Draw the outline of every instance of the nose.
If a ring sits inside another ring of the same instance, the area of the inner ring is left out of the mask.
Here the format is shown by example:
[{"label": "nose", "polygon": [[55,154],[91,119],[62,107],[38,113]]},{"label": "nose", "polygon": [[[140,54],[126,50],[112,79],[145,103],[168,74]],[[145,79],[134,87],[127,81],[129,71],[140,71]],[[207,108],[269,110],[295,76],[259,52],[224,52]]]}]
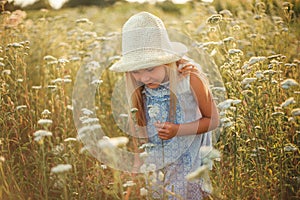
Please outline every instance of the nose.
[{"label": "nose", "polygon": [[146,73],[142,73],[144,74],[141,74],[140,81],[144,83],[147,83],[150,79],[150,78]]}]

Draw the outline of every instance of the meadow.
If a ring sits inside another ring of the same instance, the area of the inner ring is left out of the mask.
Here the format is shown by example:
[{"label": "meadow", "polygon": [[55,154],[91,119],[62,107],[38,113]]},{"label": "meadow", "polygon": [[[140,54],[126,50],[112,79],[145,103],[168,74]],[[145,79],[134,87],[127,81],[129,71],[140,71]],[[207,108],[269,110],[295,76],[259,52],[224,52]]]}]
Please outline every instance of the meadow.
[{"label": "meadow", "polygon": [[[127,136],[118,125],[112,113],[111,102],[115,83],[120,80],[122,75],[110,72],[107,68],[119,58],[120,52],[118,37],[123,23],[132,15],[140,11],[148,11],[160,16],[168,28],[172,28],[181,33],[179,39],[194,41],[193,49],[202,49],[213,59],[222,81],[220,91],[226,91],[225,97],[218,105],[221,118],[218,137],[215,146],[221,153],[221,158],[215,162],[210,175],[214,191],[208,199],[300,199],[300,157],[299,152],[300,134],[300,56],[300,22],[297,16],[300,5],[299,0],[292,3],[279,0],[255,2],[245,0],[233,1],[216,1],[212,4],[196,2],[180,6],[118,3],[108,8],[90,7],[81,7],[69,9],[8,12],[2,10],[0,21],[0,102],[1,106],[0,119],[0,199],[146,199],[150,192],[144,182],[145,176],[141,174],[136,175],[112,168],[96,159],[83,143],[79,133],[82,127],[77,127],[75,117],[82,112],[91,118],[80,118],[90,125],[100,124],[103,132],[109,137]],[[93,113],[89,109],[76,111],[74,103],[75,85],[80,85],[81,93],[75,96],[95,109]],[[79,80],[92,80],[92,87]],[[88,99],[90,93],[94,94],[94,98]],[[130,141],[128,146],[123,148],[130,149]]]}]

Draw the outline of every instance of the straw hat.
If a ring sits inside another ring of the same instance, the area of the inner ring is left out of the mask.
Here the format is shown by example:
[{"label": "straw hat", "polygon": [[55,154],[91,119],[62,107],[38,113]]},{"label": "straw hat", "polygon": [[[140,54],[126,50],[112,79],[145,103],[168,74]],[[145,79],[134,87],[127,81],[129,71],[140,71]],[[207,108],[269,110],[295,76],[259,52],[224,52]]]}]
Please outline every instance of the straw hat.
[{"label": "straw hat", "polygon": [[120,60],[114,64],[108,69],[118,72],[122,72],[138,70],[161,65],[177,61],[177,60],[181,59],[188,50],[184,44],[177,42],[171,42],[169,39],[168,34],[164,25],[161,19],[148,12],[141,12],[137,14],[130,17],[128,21],[124,24],[122,31],[122,56]]}]

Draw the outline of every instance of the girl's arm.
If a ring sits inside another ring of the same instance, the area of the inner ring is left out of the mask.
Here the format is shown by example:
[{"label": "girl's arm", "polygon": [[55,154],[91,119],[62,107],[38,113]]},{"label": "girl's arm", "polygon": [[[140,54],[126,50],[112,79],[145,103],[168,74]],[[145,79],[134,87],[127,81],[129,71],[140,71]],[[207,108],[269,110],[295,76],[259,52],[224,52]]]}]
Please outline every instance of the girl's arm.
[{"label": "girl's arm", "polygon": [[156,126],[158,132],[158,136],[162,139],[170,139],[177,135],[178,136],[190,135],[195,134],[201,134],[214,129],[218,126],[219,120],[219,115],[216,106],[208,89],[199,77],[194,73],[190,73],[190,81],[191,87],[200,110],[202,114],[202,118],[193,122],[182,124],[174,124],[169,122],[161,123],[157,123]]}]

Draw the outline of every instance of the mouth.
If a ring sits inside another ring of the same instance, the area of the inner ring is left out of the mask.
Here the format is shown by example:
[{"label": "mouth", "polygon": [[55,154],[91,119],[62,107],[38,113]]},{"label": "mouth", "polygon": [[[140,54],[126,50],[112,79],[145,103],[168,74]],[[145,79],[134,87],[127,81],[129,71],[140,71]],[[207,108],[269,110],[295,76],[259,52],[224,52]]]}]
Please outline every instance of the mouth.
[{"label": "mouth", "polygon": [[160,85],[159,84],[153,83],[147,83],[149,84],[144,84],[149,88],[156,88]]}]

